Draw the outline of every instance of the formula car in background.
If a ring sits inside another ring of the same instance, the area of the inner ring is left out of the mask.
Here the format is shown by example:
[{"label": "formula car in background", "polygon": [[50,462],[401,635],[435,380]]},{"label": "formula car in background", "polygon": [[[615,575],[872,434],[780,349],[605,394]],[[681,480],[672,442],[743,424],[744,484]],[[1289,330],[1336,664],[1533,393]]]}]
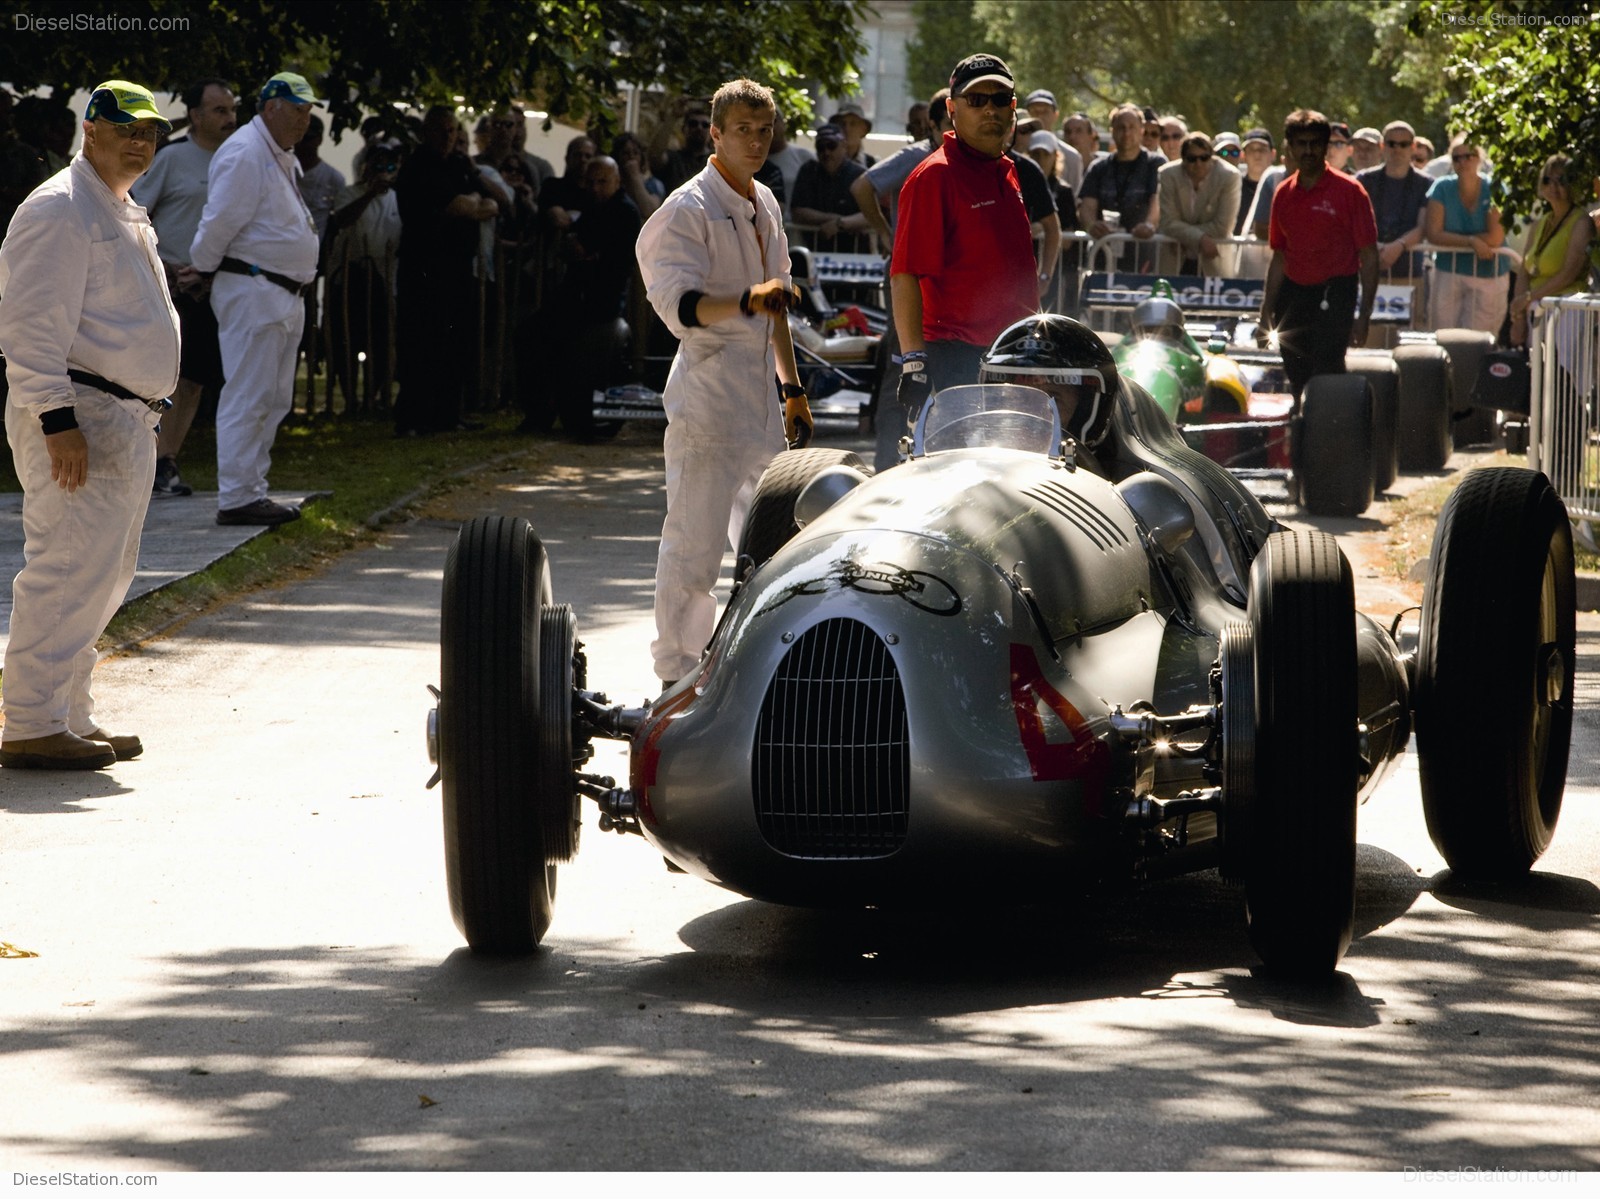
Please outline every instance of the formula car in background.
[{"label": "formula car in background", "polygon": [[[1082,290],[1088,317],[1111,343],[1122,367],[1159,397],[1192,445],[1245,478],[1282,479],[1292,498],[1317,515],[1356,516],[1403,471],[1435,471],[1444,467],[1455,445],[1487,440],[1493,435],[1493,415],[1467,405],[1482,358],[1493,343],[1489,335],[1463,329],[1424,334],[1401,330],[1394,351],[1350,350],[1346,359],[1349,375],[1313,378],[1296,407],[1278,351],[1257,346],[1255,317],[1261,301],[1261,281],[1091,273]],[[1384,287],[1374,320],[1399,327],[1410,322],[1409,290]]]}]

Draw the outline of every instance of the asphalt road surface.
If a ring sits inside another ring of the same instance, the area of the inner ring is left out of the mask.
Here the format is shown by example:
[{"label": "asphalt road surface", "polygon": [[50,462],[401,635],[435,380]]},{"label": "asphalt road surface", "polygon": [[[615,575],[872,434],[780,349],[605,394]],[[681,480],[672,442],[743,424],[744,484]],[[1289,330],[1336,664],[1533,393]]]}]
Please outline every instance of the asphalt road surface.
[{"label": "asphalt road surface", "polygon": [[[424,685],[436,681],[440,569],[457,520],[490,509],[530,516],[550,546],[557,600],[575,605],[595,687],[635,703],[652,692],[649,608],[661,502],[658,445],[632,426],[610,447],[547,446],[541,470],[499,470],[317,576],[248,597],[98,670],[101,714],[145,736],[146,757],[93,775],[0,772],[0,941],[38,956],[0,959],[0,1146],[6,1171],[162,1170],[787,1171],[1353,1170],[1566,1171],[1600,1167],[1600,1049],[1594,984],[1600,959],[1600,747],[1595,738],[1600,621],[1580,621],[1580,726],[1562,820],[1551,850],[1525,884],[1483,889],[1453,882],[1426,836],[1411,762],[1361,813],[1358,937],[1333,984],[1307,989],[1260,976],[1244,933],[1241,896],[1210,873],[1087,899],[1065,911],[985,912],[980,894],[960,916],[813,913],[749,902],[666,868],[643,840],[600,833],[589,810],[579,859],[563,871],[547,949],[526,961],[483,960],[467,953],[447,914],[438,792],[425,791]],[[625,775],[622,753],[603,744],[598,768]]]}]

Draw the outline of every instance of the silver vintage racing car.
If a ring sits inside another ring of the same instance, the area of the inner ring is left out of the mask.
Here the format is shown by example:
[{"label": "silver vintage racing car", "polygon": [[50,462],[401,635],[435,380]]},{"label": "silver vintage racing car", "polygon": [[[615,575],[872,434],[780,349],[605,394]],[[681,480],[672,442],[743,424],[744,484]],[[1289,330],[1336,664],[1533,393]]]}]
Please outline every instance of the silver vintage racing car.
[{"label": "silver vintage racing car", "polygon": [[[1548,844],[1561,804],[1572,715],[1575,623],[1572,543],[1566,511],[1543,475],[1510,468],[1475,471],[1441,513],[1420,621],[1384,627],[1355,611],[1351,570],[1331,536],[1281,529],[1229,473],[1187,446],[1154,400],[1105,361],[1064,366],[1059,331],[1043,328],[985,366],[988,382],[939,392],[922,412],[901,464],[872,478],[846,451],[791,450],[769,468],[747,522],[736,589],[697,669],[648,705],[629,709],[590,689],[572,610],[556,602],[543,545],[525,520],[482,516],[464,526],[445,565],[441,684],[428,738],[441,782],[451,911],[475,951],[531,952],[550,924],[558,865],[576,854],[583,800],[597,804],[600,828],[641,835],[674,866],[742,894],[778,903],[822,906],[1049,899],[1095,881],[1216,868],[1241,885],[1248,936],[1268,969],[1305,977],[1331,973],[1352,939],[1357,811],[1416,736],[1428,829],[1452,869],[1489,878],[1525,873]],[[627,786],[584,772],[595,738],[627,739],[631,753]],[[1052,380],[1091,385],[1064,427]]]}]

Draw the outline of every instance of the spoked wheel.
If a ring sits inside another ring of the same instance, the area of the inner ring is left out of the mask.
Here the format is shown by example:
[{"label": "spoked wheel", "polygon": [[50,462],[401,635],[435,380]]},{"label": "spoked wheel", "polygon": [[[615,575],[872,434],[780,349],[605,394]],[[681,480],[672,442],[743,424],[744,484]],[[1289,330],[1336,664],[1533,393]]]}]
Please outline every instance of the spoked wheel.
[{"label": "spoked wheel", "polygon": [[833,448],[818,447],[780,452],[769,465],[759,481],[737,548],[736,560],[740,565],[736,576],[741,581],[770,558],[799,531],[794,517],[795,502],[808,483],[828,468],[842,465],[864,470],[863,462],[855,452]]},{"label": "spoked wheel", "polygon": [[1572,727],[1575,666],[1575,579],[1571,528],[1565,506],[1544,475],[1515,467],[1474,470],[1449,498],[1439,518],[1425,592],[1418,658],[1416,727],[1423,806],[1431,838],[1452,869],[1468,876],[1502,881],[1526,873],[1549,845],[1562,804]]},{"label": "spoked wheel", "polygon": [[[1297,531],[1272,534],[1252,568],[1249,621],[1254,640],[1254,790],[1240,807],[1248,815],[1241,848],[1250,940],[1270,971],[1301,977],[1324,976],[1334,970],[1353,934],[1357,794],[1359,766],[1356,639],[1352,572],[1333,538],[1325,534]],[[1230,829],[1235,823],[1233,797],[1225,814]]]},{"label": "spoked wheel", "polygon": [[527,953],[536,948],[552,920],[557,862],[570,857],[576,845],[571,729],[572,626],[570,609],[548,606],[550,586],[546,551],[527,521],[496,516],[477,518],[465,525],[450,550],[445,567],[441,621],[441,694],[438,709],[438,756],[442,786],[447,880],[452,917],[471,948],[482,953]]}]

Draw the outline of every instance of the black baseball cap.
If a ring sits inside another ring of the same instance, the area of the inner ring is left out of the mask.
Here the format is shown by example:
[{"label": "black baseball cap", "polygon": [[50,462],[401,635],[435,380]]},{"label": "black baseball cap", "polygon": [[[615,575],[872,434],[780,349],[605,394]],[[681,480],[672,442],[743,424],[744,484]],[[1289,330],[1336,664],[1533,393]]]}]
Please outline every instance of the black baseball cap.
[{"label": "black baseball cap", "polygon": [[949,85],[952,96],[960,96],[970,85],[987,81],[998,82],[1014,88],[1014,77],[1010,69],[1004,61],[993,55],[982,53],[969,56],[960,61],[951,73]]},{"label": "black baseball cap", "polygon": [[1264,142],[1271,148],[1275,148],[1275,142],[1273,137],[1267,129],[1260,127],[1249,129],[1242,137],[1242,142],[1260,141]]}]

